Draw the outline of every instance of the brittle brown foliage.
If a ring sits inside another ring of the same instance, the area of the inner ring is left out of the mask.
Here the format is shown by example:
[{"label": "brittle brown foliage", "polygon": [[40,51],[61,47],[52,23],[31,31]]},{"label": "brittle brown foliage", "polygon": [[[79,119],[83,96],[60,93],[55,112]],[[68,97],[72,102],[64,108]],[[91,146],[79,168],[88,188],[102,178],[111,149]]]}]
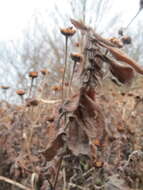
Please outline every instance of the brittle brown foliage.
[{"label": "brittle brown foliage", "polygon": [[[129,57],[120,49],[119,45],[111,40],[109,41],[96,34],[93,30],[81,23],[72,19],[71,21],[76,28],[85,31],[85,45],[80,66],[79,76],[74,76],[80,85],[75,90],[73,81],[73,88],[70,94],[62,100],[57,99],[53,100],[53,90],[57,91],[57,85],[50,87],[52,100],[47,99],[43,99],[39,96],[25,100],[25,104],[19,105],[12,105],[5,102],[0,102],[0,122],[1,126],[0,137],[0,159],[1,163],[0,170],[0,175],[10,178],[21,183],[30,189],[46,190],[47,189],[55,190],[66,189],[70,190],[77,189],[103,189],[107,190],[118,189],[122,190],[125,189],[142,189],[143,185],[143,132],[142,128],[143,100],[142,92],[140,89],[127,91],[123,86],[131,84],[134,80],[136,72],[142,74],[143,68],[136,63],[133,59]],[[111,77],[114,77],[118,84],[123,85],[119,88],[116,84],[112,83]],[[109,74],[107,78],[104,66],[106,63]],[[9,186],[8,189],[14,189]],[[68,84],[69,81],[64,81]]]}]

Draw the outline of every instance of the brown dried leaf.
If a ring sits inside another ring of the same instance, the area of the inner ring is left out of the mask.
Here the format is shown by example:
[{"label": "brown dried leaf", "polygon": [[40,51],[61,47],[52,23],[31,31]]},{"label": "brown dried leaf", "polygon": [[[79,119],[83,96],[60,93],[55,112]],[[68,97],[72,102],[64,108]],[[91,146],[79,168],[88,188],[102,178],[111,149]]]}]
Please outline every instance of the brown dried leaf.
[{"label": "brown dried leaf", "polygon": [[78,156],[79,154],[83,154],[88,156],[90,152],[89,145],[88,137],[87,136],[84,130],[83,130],[81,125],[74,120],[71,123],[70,127],[69,128],[68,135],[68,139],[67,144],[68,142],[68,147],[72,152],[74,155]]},{"label": "brown dried leaf", "polygon": [[135,69],[138,73],[143,74],[143,67],[142,67],[135,62],[135,60],[134,60],[128,56],[128,55],[118,48],[112,47],[100,42],[98,43],[104,47],[106,47],[117,60],[123,62],[127,63],[129,65]]},{"label": "brown dried leaf", "polygon": [[58,151],[64,144],[63,136],[66,134],[61,130],[61,131],[56,128],[55,125],[50,125],[49,128],[49,133],[48,131],[49,139],[48,144],[46,149],[43,151],[40,152],[46,157],[47,161],[51,161],[53,159],[56,154],[57,156]]},{"label": "brown dried leaf", "polygon": [[106,59],[106,60],[109,64],[110,62],[110,70],[113,75],[122,83],[127,83],[131,81],[134,77],[134,70],[129,66],[120,64],[113,60],[109,58]]}]

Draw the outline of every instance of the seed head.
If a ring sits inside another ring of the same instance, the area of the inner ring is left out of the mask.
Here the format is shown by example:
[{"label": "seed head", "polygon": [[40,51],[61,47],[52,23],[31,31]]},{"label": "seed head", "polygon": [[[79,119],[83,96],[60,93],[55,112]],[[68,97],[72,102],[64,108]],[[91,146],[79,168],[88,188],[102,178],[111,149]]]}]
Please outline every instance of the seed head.
[{"label": "seed head", "polygon": [[17,90],[16,91],[17,95],[22,96],[25,94],[25,91],[21,89]]},{"label": "seed head", "polygon": [[81,62],[82,60],[82,55],[81,55],[78,53],[71,53],[70,55],[72,60],[76,62]]},{"label": "seed head", "polygon": [[0,88],[4,90],[7,90],[11,87],[7,86],[1,86]]},{"label": "seed head", "polygon": [[49,73],[50,72],[46,69],[43,69],[40,71],[42,75],[45,75]]},{"label": "seed head", "polygon": [[33,79],[38,77],[38,72],[29,72],[29,77]]},{"label": "seed head", "polygon": [[74,29],[72,28],[74,27],[67,27],[69,28],[64,28],[60,29],[61,32],[64,36],[69,37],[73,36],[75,34],[76,30]]},{"label": "seed head", "polygon": [[119,132],[124,132],[125,131],[125,127],[123,125],[119,125],[118,124],[117,129]]},{"label": "seed head", "polygon": [[132,40],[131,37],[127,36],[123,36],[121,39],[124,45],[125,44],[131,44]]},{"label": "seed head", "polygon": [[102,161],[95,161],[95,167],[98,168],[102,168],[104,164]]},{"label": "seed head", "polygon": [[61,91],[62,89],[63,88],[59,85],[54,85],[56,86],[52,86],[51,90],[56,91]]},{"label": "seed head", "polygon": [[79,41],[78,43],[77,41],[74,45],[76,46],[74,47],[79,47],[80,45]]},{"label": "seed head", "polygon": [[26,101],[26,106],[28,107],[32,106],[36,106],[40,103],[39,102],[37,99],[31,98],[27,98]]}]

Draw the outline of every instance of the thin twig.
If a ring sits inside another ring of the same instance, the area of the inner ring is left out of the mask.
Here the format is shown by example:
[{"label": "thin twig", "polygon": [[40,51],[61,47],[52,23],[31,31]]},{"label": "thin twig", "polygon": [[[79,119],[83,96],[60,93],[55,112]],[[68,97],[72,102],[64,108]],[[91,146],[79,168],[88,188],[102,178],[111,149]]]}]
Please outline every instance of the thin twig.
[{"label": "thin twig", "polygon": [[138,15],[139,14],[141,10],[139,9],[135,16],[134,16],[128,24],[125,29],[127,29],[129,26],[134,20]]},{"label": "thin twig", "polygon": [[4,181],[18,187],[25,190],[32,190],[32,189],[21,184],[8,178],[1,176],[0,175],[0,180],[3,181]]},{"label": "thin twig", "polygon": [[48,177],[47,180],[49,184],[51,190],[53,190],[53,186],[50,180],[49,179]]}]

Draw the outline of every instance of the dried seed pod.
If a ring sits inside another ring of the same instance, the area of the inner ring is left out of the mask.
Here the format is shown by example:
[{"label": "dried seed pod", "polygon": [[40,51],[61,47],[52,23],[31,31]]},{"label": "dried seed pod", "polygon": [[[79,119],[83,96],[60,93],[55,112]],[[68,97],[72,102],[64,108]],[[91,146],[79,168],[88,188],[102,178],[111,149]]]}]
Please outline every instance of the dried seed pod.
[{"label": "dried seed pod", "polygon": [[22,96],[25,94],[25,91],[21,89],[17,90],[16,91],[17,95]]},{"label": "dried seed pod", "polygon": [[119,125],[118,124],[117,129],[119,132],[124,132],[125,131],[125,127],[123,125]]},{"label": "dried seed pod", "polygon": [[29,77],[33,79],[38,77],[38,72],[29,72]]},{"label": "dried seed pod", "polygon": [[55,85],[51,87],[51,90],[56,91],[61,91],[62,89],[63,88],[59,85]]},{"label": "dried seed pod", "polygon": [[74,47],[80,47],[80,43],[78,42],[77,41],[74,45],[76,46]]},{"label": "dried seed pod", "polygon": [[49,73],[50,72],[46,69],[43,69],[39,72],[41,72],[41,74],[45,76],[45,75]]},{"label": "dried seed pod", "polygon": [[11,87],[7,86],[1,86],[1,89],[6,90],[7,90]]},{"label": "dried seed pod", "polygon": [[76,62],[81,62],[82,60],[82,55],[78,53],[71,53],[70,55],[72,60]]},{"label": "dried seed pod", "polygon": [[123,44],[127,44],[127,45],[132,43],[132,41],[131,37],[127,36],[123,36],[121,39],[121,42],[122,40]]},{"label": "dried seed pod", "polygon": [[26,106],[28,107],[32,106],[36,106],[40,103],[39,102],[37,99],[31,98],[27,98],[26,101]]},{"label": "dried seed pod", "polygon": [[61,32],[64,36],[69,37],[73,36],[76,32],[75,28],[74,30],[73,27],[67,27],[69,28],[64,28],[60,29]]},{"label": "dried seed pod", "polygon": [[104,163],[101,161],[95,161],[95,163],[94,163],[96,168],[100,168],[103,167]]},{"label": "dried seed pod", "polygon": [[125,92],[121,92],[121,95],[124,96],[127,94]]},{"label": "dried seed pod", "polygon": [[135,95],[131,92],[130,91],[127,95],[131,97]]},{"label": "dried seed pod", "polygon": [[101,145],[101,143],[99,139],[96,139],[92,141],[92,144],[96,145],[98,147],[102,146]]},{"label": "dried seed pod", "polygon": [[138,101],[143,100],[143,98],[141,96],[137,95],[135,97],[136,101]]}]

